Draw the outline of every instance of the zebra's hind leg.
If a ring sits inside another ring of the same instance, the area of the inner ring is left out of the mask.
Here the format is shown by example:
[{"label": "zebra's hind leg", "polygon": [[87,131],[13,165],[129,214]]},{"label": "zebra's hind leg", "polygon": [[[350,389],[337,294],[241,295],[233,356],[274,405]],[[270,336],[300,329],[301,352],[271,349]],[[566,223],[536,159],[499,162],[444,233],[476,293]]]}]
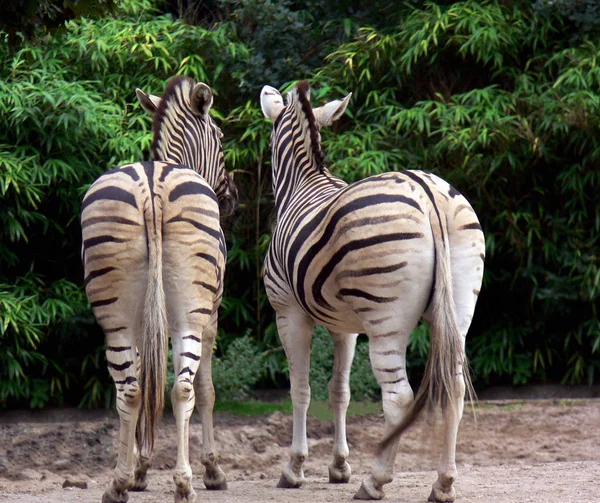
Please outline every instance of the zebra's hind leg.
[{"label": "zebra's hind leg", "polygon": [[[382,325],[378,325],[376,330],[368,330],[371,366],[381,388],[383,408],[385,420],[385,435],[389,432],[404,419],[413,401],[413,392],[408,381],[406,371],[406,348],[410,331],[402,331],[392,328],[404,325],[395,318],[391,324],[381,330]],[[393,480],[393,469],[398,449],[399,439],[389,444],[376,458],[370,475],[364,479],[360,488],[355,495],[353,499],[382,499],[384,495],[383,486]],[[412,328],[416,323],[416,319],[405,325]]]},{"label": "zebra's hind leg", "polygon": [[329,483],[348,483],[351,475],[351,468],[347,461],[349,454],[346,436],[346,414],[350,399],[350,389],[349,382],[351,366],[356,345],[357,334],[343,334],[331,333],[334,344],[334,358],[333,373],[329,385],[329,399],[334,415],[334,431],[333,462],[329,466]]},{"label": "zebra's hind leg", "polygon": [[[135,453],[137,458],[134,472],[135,480],[134,485],[129,489],[132,491],[144,491],[148,485],[148,480],[147,473],[150,467],[152,454],[149,448],[149,446],[145,443],[140,446],[136,441]],[[139,431],[137,433],[137,438],[145,439],[146,437],[144,430],[145,426],[144,413],[143,408],[140,412],[140,416],[137,427]]]},{"label": "zebra's hind leg", "polygon": [[[464,347],[465,341],[472,319],[483,278],[485,250],[485,240],[480,228],[476,224],[477,218],[469,204],[461,196],[452,199],[456,207],[452,209],[453,218],[448,220],[448,235],[450,243],[450,255],[453,299],[456,311],[456,318]],[[437,480],[433,483],[429,501],[442,502],[454,501],[456,497],[454,483],[458,475],[455,459],[456,446],[459,426],[462,418],[464,407],[464,398],[466,389],[464,372],[469,372],[458,362],[455,377],[457,381],[457,394],[454,404],[443,404],[443,444]],[[426,312],[423,316],[432,328],[432,312]]]},{"label": "zebra's hind leg", "polygon": [[128,499],[128,490],[134,485],[135,437],[136,428],[141,402],[141,391],[137,380],[135,363],[136,357],[135,346],[126,344],[126,340],[130,341],[134,339],[121,337],[116,342],[114,337],[107,336],[107,359],[110,373],[115,383],[117,390],[117,408],[120,419],[119,450],[117,464],[112,482],[103,495],[102,503],[125,503]]},{"label": "zebra's hind leg", "polygon": [[174,367],[176,377],[171,395],[177,430],[177,460],[173,476],[175,487],[175,494],[174,499],[175,503],[193,503],[197,501],[197,496],[192,484],[192,472],[189,460],[189,421],[195,406],[195,396],[193,380],[197,372],[201,357],[201,350],[202,344],[201,333],[190,330],[181,331],[172,329],[172,339]]},{"label": "zebra's hind leg", "polygon": [[290,381],[290,391],[293,407],[293,436],[289,462],[284,467],[277,488],[299,488],[305,481],[303,469],[303,465],[308,455],[308,447],[306,429],[306,418],[310,400],[309,372],[310,364],[310,348],[313,325],[299,309],[277,313],[277,328],[289,363]]},{"label": "zebra's hind leg", "polygon": [[193,380],[197,399],[197,404],[201,418],[203,439],[201,455],[201,461],[205,468],[203,482],[208,490],[223,490],[227,489],[226,475],[218,464],[218,455],[215,444],[213,425],[213,412],[215,400],[215,393],[212,378],[212,361],[213,347],[217,332],[217,315],[214,314],[203,336],[202,355],[199,368],[199,375]]}]

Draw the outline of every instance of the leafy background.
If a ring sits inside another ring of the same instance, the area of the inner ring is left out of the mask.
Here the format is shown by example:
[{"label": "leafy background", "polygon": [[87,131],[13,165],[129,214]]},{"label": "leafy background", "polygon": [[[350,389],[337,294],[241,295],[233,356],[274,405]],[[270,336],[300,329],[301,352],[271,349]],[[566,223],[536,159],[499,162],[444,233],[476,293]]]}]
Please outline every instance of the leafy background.
[{"label": "leafy background", "polygon": [[[287,387],[287,366],[260,278],[263,257],[269,242],[272,207],[268,142],[271,127],[261,114],[257,98],[264,83],[286,90],[299,78],[311,80],[313,104],[354,93],[347,115],[322,135],[330,170],[350,182],[386,170],[417,168],[436,172],[457,187],[474,204],[486,234],[486,275],[467,345],[477,387],[538,382],[596,383],[600,381],[599,261],[600,209],[600,5],[593,0],[374,1],[168,0],[76,0],[9,0],[0,7],[0,403],[3,407],[58,405],[108,406],[115,397],[105,364],[102,337],[83,294],[80,252],[79,204],[86,187],[103,171],[126,162],[148,158],[152,124],[136,103],[135,87],[160,95],[168,78],[179,73],[211,84],[216,95],[214,115],[225,132],[226,162],[240,190],[243,202],[237,215],[224,223],[229,251],[225,298],[221,309],[215,376],[219,398],[239,398],[257,388]],[[331,369],[332,343],[320,328],[315,332],[312,379],[313,395],[324,398]],[[377,388],[369,367],[366,341],[359,340],[351,385],[356,398],[376,398]],[[427,327],[419,326],[411,338],[409,360],[413,385],[418,381],[428,349]],[[235,362],[238,357],[246,362],[243,373]]]}]

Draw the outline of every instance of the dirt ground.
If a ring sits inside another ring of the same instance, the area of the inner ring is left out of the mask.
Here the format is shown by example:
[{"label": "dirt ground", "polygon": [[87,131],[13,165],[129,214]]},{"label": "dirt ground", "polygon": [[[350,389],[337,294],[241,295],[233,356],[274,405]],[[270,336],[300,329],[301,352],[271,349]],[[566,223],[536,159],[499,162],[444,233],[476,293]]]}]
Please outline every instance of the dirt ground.
[{"label": "dirt ground", "polygon": [[[476,424],[472,414],[467,412],[461,425],[457,450],[459,477],[455,485],[459,502],[523,503],[530,502],[574,503],[600,501],[600,398],[586,399],[501,400],[481,401],[476,406]],[[327,484],[327,467],[331,460],[333,422],[308,418],[309,457],[305,467],[307,482],[300,490],[282,490],[275,487],[291,441],[291,418],[278,412],[264,417],[244,417],[221,414],[215,416],[216,439],[220,447],[221,465],[228,475],[229,490],[222,492],[207,492],[201,482],[203,468],[198,459],[202,425],[192,420],[190,448],[198,501],[229,503],[236,502],[311,502],[349,501],[370,469],[374,448],[381,434],[383,422],[381,413],[350,417],[347,423],[353,475],[348,485]],[[0,414],[0,502],[55,503],[99,502],[116,461],[116,439],[118,420],[114,413],[101,411],[63,410],[40,414],[13,411]],[[397,460],[395,480],[386,487],[386,501],[425,502],[435,477],[441,429],[422,420],[403,439]],[[173,501],[172,470],[175,464],[175,427],[169,413],[163,420],[159,431],[148,490],[143,493],[130,493],[129,502],[159,503]],[[87,483],[87,489],[61,487],[67,478]]]}]

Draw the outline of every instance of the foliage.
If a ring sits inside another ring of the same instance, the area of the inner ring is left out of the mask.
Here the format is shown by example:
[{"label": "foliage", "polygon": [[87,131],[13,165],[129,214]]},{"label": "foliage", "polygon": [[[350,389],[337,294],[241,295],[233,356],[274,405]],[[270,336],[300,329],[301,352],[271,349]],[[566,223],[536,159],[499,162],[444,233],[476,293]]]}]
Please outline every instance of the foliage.
[{"label": "foliage", "polygon": [[[111,400],[111,392],[102,349],[102,337],[91,316],[83,291],[80,255],[79,203],[85,188],[102,172],[117,165],[145,158],[150,144],[150,120],[138,108],[132,109],[134,90],[138,86],[159,94],[169,77],[178,72],[206,82],[220,79],[224,82],[231,78],[221,61],[227,58],[244,58],[245,49],[229,39],[226,26],[210,31],[153,15],[153,7],[146,2],[123,2],[123,18],[83,19],[66,24],[65,31],[37,45],[27,44],[13,52],[6,43],[0,44],[0,120],[4,127],[0,131],[0,282],[10,285],[28,285],[15,292],[12,288],[6,291],[6,302],[20,302],[19,314],[36,328],[35,336],[21,349],[23,331],[8,322],[3,329],[3,355],[11,364],[3,367],[3,372],[11,372],[1,399],[3,403],[40,405],[49,399],[94,405]],[[58,313],[44,313],[47,298],[54,284],[70,285],[58,298],[70,307]],[[45,397],[33,399],[32,385],[37,381]],[[87,353],[72,356],[73,343],[77,340]],[[10,381],[24,375],[30,380]],[[70,339],[71,345],[63,343],[63,336]],[[61,339],[54,338],[58,329]],[[31,365],[36,358],[39,366]]]},{"label": "foliage", "polygon": [[0,29],[6,32],[9,36],[9,42],[14,45],[21,35],[30,38],[51,32],[62,26],[66,21],[81,17],[96,17],[104,15],[113,10],[115,6],[115,0],[4,0],[0,6]]},{"label": "foliage", "polygon": [[240,400],[248,397],[248,393],[256,384],[262,376],[264,369],[264,357],[259,350],[255,341],[248,334],[232,341],[221,358],[215,358],[213,362],[213,379],[216,392],[219,400]]},{"label": "foliage", "polygon": [[536,0],[534,7],[536,14],[544,16],[559,16],[569,22],[572,26],[572,30],[576,38],[580,38],[583,34],[594,31],[600,30],[600,4],[595,0]]},{"label": "foliage", "polygon": [[[311,389],[311,398],[315,400],[327,400],[329,396],[329,382],[332,376],[334,347],[333,342],[326,329],[318,325],[314,330],[311,348],[311,361],[309,377]],[[369,357],[368,342],[358,341],[351,370],[350,385],[352,400],[357,401],[371,400],[379,396],[380,392],[379,387],[371,368]]]},{"label": "foliage", "polygon": [[327,138],[331,159],[342,159],[331,167],[345,178],[352,180],[377,172],[379,166],[426,169],[439,173],[463,191],[475,206],[487,235],[487,274],[468,346],[474,371],[488,383],[508,375],[514,384],[549,379],[571,383],[592,382],[597,374],[600,337],[597,309],[600,274],[597,257],[600,217],[596,187],[600,178],[598,133],[599,99],[592,89],[598,89],[600,39],[589,39],[574,47],[555,30],[559,19],[537,18],[525,9],[510,8],[498,2],[465,2],[442,6],[430,2],[407,13],[400,30],[390,33],[365,28],[358,39],[337,49],[331,56],[331,63],[321,70],[318,79],[354,91],[353,120],[368,138],[356,141],[353,130]]},{"label": "foliage", "polygon": [[49,333],[58,333],[64,321],[75,314],[75,309],[81,309],[84,304],[81,291],[73,284],[64,280],[58,280],[46,287],[41,278],[29,273],[13,285],[0,284],[0,403],[4,403],[17,399],[27,401],[30,407],[43,407],[52,399],[60,400],[73,375],[65,371],[61,362],[40,349],[40,344]]},{"label": "foliage", "polygon": [[[11,47],[8,33],[0,34],[0,278],[0,400],[4,406],[56,403],[107,404],[115,397],[104,363],[103,339],[83,296],[78,215],[82,192],[102,172],[117,165],[147,158],[151,139],[150,120],[135,103],[134,88],[160,94],[168,77],[180,73],[211,84],[215,93],[214,115],[223,128],[226,161],[243,198],[237,217],[224,223],[229,251],[225,293],[219,324],[219,343],[226,352],[222,362],[234,362],[233,351],[241,351],[251,362],[256,352],[263,353],[260,386],[287,386],[287,366],[261,280],[262,261],[270,239],[272,204],[268,143],[272,126],[264,120],[256,98],[262,83],[288,89],[296,79],[311,78],[313,103],[318,104],[354,92],[346,117],[321,133],[332,171],[350,182],[386,170],[417,168],[439,173],[468,197],[481,218],[487,241],[486,276],[466,348],[479,385],[550,380],[571,383],[599,382],[600,322],[598,315],[600,207],[596,188],[600,185],[600,81],[597,3],[590,0],[525,1],[469,0],[348,2],[245,0],[180,1],[124,0],[111,17],[76,17],[56,31],[38,20],[9,32],[25,34]],[[368,363],[368,345],[359,340],[352,379],[354,397],[378,394]],[[428,332],[423,325],[412,334],[407,361],[413,385],[418,381],[427,350]],[[313,394],[320,386],[326,391],[330,339],[317,333],[314,343],[323,362],[317,363]],[[239,379],[224,364],[218,364],[226,381]],[[257,346],[233,344],[248,332]]]}]

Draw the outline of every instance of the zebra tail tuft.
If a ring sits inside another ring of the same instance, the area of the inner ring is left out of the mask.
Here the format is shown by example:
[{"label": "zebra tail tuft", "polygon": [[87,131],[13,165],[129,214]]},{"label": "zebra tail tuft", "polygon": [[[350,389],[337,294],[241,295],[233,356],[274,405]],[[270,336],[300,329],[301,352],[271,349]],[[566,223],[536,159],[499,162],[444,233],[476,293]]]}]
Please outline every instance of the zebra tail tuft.
[{"label": "zebra tail tuft", "polygon": [[138,446],[146,445],[151,453],[154,443],[155,431],[164,409],[164,397],[167,373],[168,337],[168,328],[165,297],[162,276],[162,256],[161,211],[158,204],[150,211],[146,211],[146,225],[148,233],[148,247],[149,259],[148,282],[145,297],[141,336],[139,346],[141,363],[140,376],[140,382],[142,393],[142,409],[136,430],[136,438]]},{"label": "zebra tail tuft", "polygon": [[469,372],[467,359],[463,347],[463,342],[458,323],[453,293],[449,243],[445,218],[439,218],[439,228],[434,230],[436,280],[432,300],[432,314],[430,326],[430,348],[423,378],[412,405],[403,421],[384,437],[378,448],[378,453],[399,437],[412,425],[425,409],[432,410],[440,406],[444,409],[448,406],[455,407],[461,392],[462,383],[455,376],[457,363],[462,365],[466,397],[470,400],[474,399],[475,394]]}]

